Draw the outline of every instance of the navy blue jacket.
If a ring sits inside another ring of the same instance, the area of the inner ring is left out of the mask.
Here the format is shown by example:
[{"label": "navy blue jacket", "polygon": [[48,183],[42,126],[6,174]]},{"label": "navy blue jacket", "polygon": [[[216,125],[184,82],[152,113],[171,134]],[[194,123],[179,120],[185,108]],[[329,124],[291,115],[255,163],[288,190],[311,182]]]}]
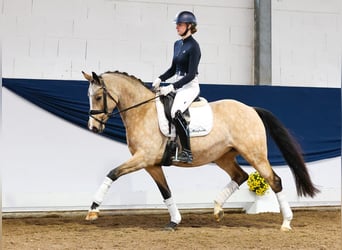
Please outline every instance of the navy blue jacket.
[{"label": "navy blue jacket", "polygon": [[177,73],[177,74],[186,75],[178,81],[173,84],[175,89],[178,89],[182,87],[186,84],[193,80],[198,73],[198,67],[201,57],[201,53],[199,45],[195,39],[191,35],[185,39],[177,40],[174,44],[174,54],[171,66],[165,73],[158,77],[163,81],[168,79]]}]

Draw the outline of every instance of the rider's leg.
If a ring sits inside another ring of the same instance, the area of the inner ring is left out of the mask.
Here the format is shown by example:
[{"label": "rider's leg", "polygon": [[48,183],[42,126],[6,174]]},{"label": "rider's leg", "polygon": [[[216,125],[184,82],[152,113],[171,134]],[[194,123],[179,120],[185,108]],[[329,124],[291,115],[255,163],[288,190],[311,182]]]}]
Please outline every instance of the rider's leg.
[{"label": "rider's leg", "polygon": [[176,129],[177,134],[179,135],[182,146],[182,152],[178,156],[178,160],[183,162],[192,163],[192,158],[190,144],[190,135],[188,125],[183,116],[183,112],[188,108],[193,101],[199,94],[200,89],[199,88],[198,78],[196,77],[192,81],[176,91],[176,94],[171,111],[171,113]]},{"label": "rider's leg", "polygon": [[172,106],[171,111],[172,118],[175,118],[175,113],[179,110],[183,113],[191,104],[195,98],[199,95],[200,91],[199,85],[197,76],[191,82],[185,85],[181,88],[176,90],[176,95]]},{"label": "rider's leg", "polygon": [[182,162],[191,163],[192,161],[192,156],[190,144],[190,140],[189,129],[187,123],[182,114],[180,110],[178,110],[175,115],[174,122],[178,136],[179,136],[182,147],[182,151],[178,155],[178,156],[177,160]]}]

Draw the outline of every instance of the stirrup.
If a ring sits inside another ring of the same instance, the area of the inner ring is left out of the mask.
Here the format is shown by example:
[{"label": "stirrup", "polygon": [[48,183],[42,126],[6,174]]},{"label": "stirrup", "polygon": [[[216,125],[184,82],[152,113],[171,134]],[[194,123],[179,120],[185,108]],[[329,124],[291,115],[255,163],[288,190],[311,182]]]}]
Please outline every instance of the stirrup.
[{"label": "stirrup", "polygon": [[192,155],[191,151],[185,150],[184,150],[172,161],[177,162],[192,163],[193,158]]}]

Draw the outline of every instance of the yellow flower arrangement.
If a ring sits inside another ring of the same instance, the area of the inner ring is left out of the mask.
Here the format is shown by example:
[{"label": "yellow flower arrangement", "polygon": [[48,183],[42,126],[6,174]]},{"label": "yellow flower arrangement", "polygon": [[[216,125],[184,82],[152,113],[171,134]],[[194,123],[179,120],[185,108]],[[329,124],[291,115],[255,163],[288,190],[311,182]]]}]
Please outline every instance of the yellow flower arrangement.
[{"label": "yellow flower arrangement", "polygon": [[247,182],[250,191],[255,192],[255,194],[261,196],[265,194],[269,187],[269,185],[261,175],[257,172],[254,172],[250,174]]}]

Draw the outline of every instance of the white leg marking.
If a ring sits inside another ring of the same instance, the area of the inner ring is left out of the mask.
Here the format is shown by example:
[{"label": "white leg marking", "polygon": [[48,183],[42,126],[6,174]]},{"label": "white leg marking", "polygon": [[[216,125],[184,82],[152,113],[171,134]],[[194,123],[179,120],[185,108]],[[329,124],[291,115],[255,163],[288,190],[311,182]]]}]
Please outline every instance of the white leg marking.
[{"label": "white leg marking", "polygon": [[224,187],[224,188],[218,195],[214,201],[220,206],[222,207],[226,200],[239,188],[238,184],[234,181],[233,180],[228,184]]},{"label": "white leg marking", "polygon": [[281,192],[276,193],[276,194],[281,212],[283,216],[283,223],[281,227],[281,230],[284,231],[288,231],[292,229],[290,225],[291,221],[293,217],[293,214],[288,202],[286,199],[285,195],[282,190]]},{"label": "white leg marking", "polygon": [[172,198],[171,196],[169,199],[164,200],[164,202],[166,205],[170,215],[171,219],[171,221],[177,224],[179,224],[181,221],[181,216],[179,211],[175,203]]},{"label": "white leg marking", "polygon": [[93,201],[99,205],[101,204],[105,195],[109,189],[111,185],[113,182],[110,178],[106,177],[96,193]]},{"label": "white leg marking", "polygon": [[230,181],[217,196],[214,201],[214,216],[217,222],[218,222],[223,218],[224,214],[222,207],[225,202],[239,187],[239,185],[233,180]]}]

